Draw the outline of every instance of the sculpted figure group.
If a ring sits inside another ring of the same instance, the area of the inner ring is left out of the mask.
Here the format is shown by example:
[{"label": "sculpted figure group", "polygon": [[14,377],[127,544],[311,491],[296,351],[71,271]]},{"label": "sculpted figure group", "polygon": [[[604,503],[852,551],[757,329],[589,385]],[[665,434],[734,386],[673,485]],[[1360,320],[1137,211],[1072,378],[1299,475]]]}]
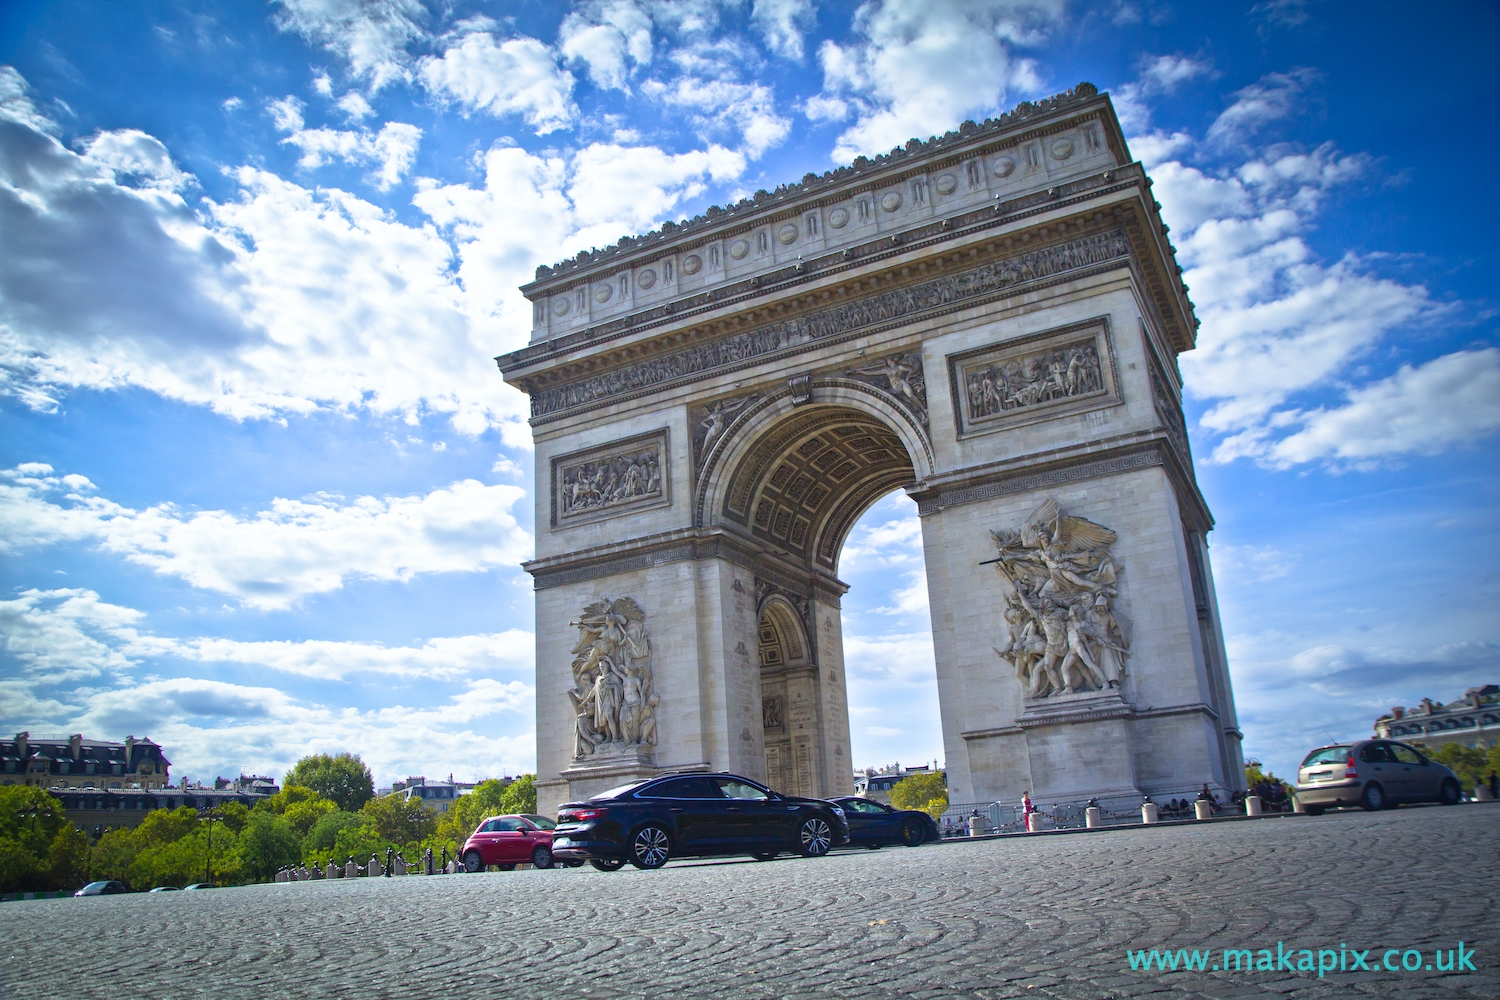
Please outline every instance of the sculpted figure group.
[{"label": "sculpted figure group", "polygon": [[1095,345],[1090,341],[1007,361],[969,374],[967,384],[970,418],[974,419],[1057,399],[1085,395],[1103,388],[1100,358]]},{"label": "sculpted figure group", "polygon": [[1020,530],[992,532],[999,558],[991,561],[1011,585],[1004,614],[1010,636],[1007,646],[995,652],[1013,666],[1027,696],[1039,698],[1080,691],[1119,688],[1125,672],[1125,660],[1130,650],[1132,622],[1113,605],[1118,595],[1118,577],[1122,568],[1109,551],[1118,536],[1112,531],[1085,519],[1064,515],[1051,498],[1034,511]]},{"label": "sculpted figure group", "polygon": [[580,637],[573,650],[572,672],[575,687],[567,693],[575,709],[575,760],[603,750],[656,744],[655,710],[660,696],[654,691],[651,666],[651,644],[646,631],[643,610],[629,596],[611,600],[607,596],[587,606],[579,619],[569,624],[579,629]]},{"label": "sculpted figure group", "polygon": [[662,488],[661,473],[657,452],[653,450],[636,454],[612,456],[595,462],[587,462],[565,471],[560,488],[561,512],[566,515],[607,507],[620,502],[659,494]]}]

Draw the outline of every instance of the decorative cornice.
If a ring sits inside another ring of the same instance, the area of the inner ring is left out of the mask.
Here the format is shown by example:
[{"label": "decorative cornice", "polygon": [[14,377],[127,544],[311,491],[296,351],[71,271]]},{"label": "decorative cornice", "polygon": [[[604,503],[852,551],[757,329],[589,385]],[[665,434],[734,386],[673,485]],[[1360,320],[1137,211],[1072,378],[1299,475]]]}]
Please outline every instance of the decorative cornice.
[{"label": "decorative cornice", "polygon": [[741,367],[795,354],[810,347],[913,322],[987,302],[1064,275],[1070,280],[1096,269],[1114,267],[1131,258],[1131,242],[1121,230],[1111,230],[998,259],[968,270],[880,292],[863,298],[757,327],[739,334],[643,360],[565,384],[535,390],[530,398],[534,425],[607,400],[613,400],[717,375]]},{"label": "decorative cornice", "polygon": [[919,516],[933,513],[946,507],[1061,486],[1164,464],[1161,445],[1155,441],[1144,446],[1137,446],[1111,454],[1096,454],[1048,464],[1042,469],[1030,467],[998,475],[982,477],[958,485],[932,490],[917,497]]},{"label": "decorative cornice", "polygon": [[660,229],[643,235],[622,237],[615,246],[584,251],[552,266],[541,265],[536,268],[536,282],[581,273],[599,265],[626,258],[637,251],[665,247],[666,241],[679,239],[736,220],[741,213],[760,212],[827,189],[864,180],[867,171],[878,170],[959,143],[970,144],[977,140],[997,137],[1041,116],[1082,107],[1099,96],[1095,85],[1084,82],[1069,90],[1035,102],[1023,101],[1011,110],[981,123],[967,120],[956,129],[924,141],[916,137],[888,153],[869,158],[860,155],[851,164],[818,174],[806,173],[800,183],[781,184],[774,191],[758,190],[752,196],[728,206],[713,206],[688,221],[664,223]]}]

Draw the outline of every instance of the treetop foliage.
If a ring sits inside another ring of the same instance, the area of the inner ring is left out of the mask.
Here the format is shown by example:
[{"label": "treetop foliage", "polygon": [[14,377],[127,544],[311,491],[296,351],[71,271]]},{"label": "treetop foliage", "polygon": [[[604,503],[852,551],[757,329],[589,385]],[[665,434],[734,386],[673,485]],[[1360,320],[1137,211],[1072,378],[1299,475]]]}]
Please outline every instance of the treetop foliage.
[{"label": "treetop foliage", "polygon": [[892,806],[898,809],[923,810],[931,813],[934,800],[940,800],[943,808],[937,811],[937,815],[947,808],[948,798],[945,775],[938,772],[914,773],[903,779],[892,788],[890,793]]},{"label": "treetop foliage", "polygon": [[335,755],[319,754],[303,757],[286,775],[284,786],[298,785],[314,790],[319,796],[331,800],[343,811],[356,812],[374,797],[373,775],[358,755],[343,752]]}]

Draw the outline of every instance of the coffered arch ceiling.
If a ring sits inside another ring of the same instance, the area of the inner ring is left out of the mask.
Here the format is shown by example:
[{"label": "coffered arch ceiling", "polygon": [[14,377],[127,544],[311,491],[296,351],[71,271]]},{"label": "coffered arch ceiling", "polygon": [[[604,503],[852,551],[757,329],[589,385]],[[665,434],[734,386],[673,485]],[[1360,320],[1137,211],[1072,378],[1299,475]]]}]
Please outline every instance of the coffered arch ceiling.
[{"label": "coffered arch ceiling", "polygon": [[845,538],[859,516],[880,497],[915,480],[914,466],[900,438],[880,420],[850,407],[828,406],[801,409],[766,430],[737,466],[728,483],[722,516],[748,528],[752,534],[807,564],[834,571]]}]

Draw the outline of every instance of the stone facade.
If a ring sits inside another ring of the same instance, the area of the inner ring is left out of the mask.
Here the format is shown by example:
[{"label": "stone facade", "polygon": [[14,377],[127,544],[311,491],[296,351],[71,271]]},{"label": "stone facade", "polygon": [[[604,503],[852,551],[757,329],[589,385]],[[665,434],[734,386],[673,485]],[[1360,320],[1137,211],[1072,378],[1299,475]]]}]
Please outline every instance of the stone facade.
[{"label": "stone facade", "polygon": [[[855,165],[538,272],[524,292],[537,306],[532,344],[498,360],[507,381],[530,395],[537,455],[537,556],[526,565],[536,585],[539,809],[666,769],[716,768],[764,779],[786,792],[848,794],[852,781],[836,564],[849,529],[868,506],[898,487],[916,499],[922,522],[950,793],[954,800],[1117,797],[1243,787],[1242,756],[1205,539],[1213,521],[1196,487],[1181,410],[1176,353],[1192,348],[1197,324],[1144,171],[1131,161],[1108,98],[1083,84],[1072,92]],[[595,738],[637,720],[648,636],[652,739]],[[638,609],[613,621],[597,607],[606,598]]]},{"label": "stone facade", "polygon": [[1378,738],[1417,742],[1435,750],[1451,742],[1474,749],[1486,749],[1500,744],[1500,686],[1492,684],[1469,688],[1461,698],[1444,704],[1425,699],[1417,706],[1396,708],[1376,720],[1373,729]]}]

